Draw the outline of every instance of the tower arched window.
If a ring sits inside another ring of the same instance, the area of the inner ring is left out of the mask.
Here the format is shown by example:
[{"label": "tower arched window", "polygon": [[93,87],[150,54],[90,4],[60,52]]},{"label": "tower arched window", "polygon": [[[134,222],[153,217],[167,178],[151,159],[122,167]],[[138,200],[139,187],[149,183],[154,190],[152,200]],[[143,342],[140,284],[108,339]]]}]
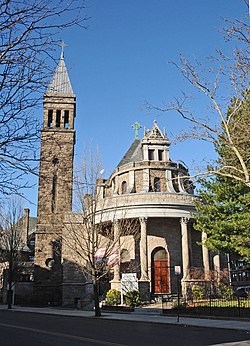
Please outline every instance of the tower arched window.
[{"label": "tower arched window", "polygon": [[48,121],[47,126],[48,128],[52,128],[53,116],[53,111],[54,110],[50,109],[48,111]]},{"label": "tower arched window", "polygon": [[161,191],[160,178],[159,177],[155,177],[154,180],[154,192],[160,192]]},{"label": "tower arched window", "polygon": [[57,110],[56,113],[56,127],[59,128],[61,123],[61,110]]},{"label": "tower arched window", "polygon": [[122,183],[121,189],[122,187],[122,194],[126,194],[127,192],[127,183],[128,182],[124,181]]}]

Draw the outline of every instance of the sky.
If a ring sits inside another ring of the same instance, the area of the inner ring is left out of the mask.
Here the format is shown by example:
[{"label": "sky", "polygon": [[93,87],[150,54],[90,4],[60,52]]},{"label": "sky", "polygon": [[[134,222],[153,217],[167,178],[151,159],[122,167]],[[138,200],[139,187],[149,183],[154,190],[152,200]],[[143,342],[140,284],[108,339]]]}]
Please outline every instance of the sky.
[{"label": "sky", "polygon": [[[91,143],[99,148],[105,172],[102,177],[108,178],[133,141],[136,134],[131,126],[137,120],[142,126],[138,136],[143,137],[143,128],[151,128],[155,118],[161,130],[165,127],[170,140],[181,131],[187,129],[187,123],[174,113],[164,113],[150,110],[145,106],[147,102],[156,106],[161,106],[179,96],[182,91],[193,92],[170,61],[177,62],[181,54],[190,58],[196,58],[204,64],[208,55],[214,54],[217,48],[231,49],[226,44],[220,31],[224,25],[222,18],[233,19],[237,17],[242,18],[247,15],[248,10],[243,0],[121,0],[86,0],[85,15],[90,19],[84,23],[88,29],[72,28],[62,33],[61,38],[67,46],[64,55],[72,86],[77,98],[77,112],[75,122],[76,135],[75,162],[80,163],[83,157],[83,148]],[[170,156],[173,161],[182,160],[189,166],[214,157],[213,148],[200,142],[196,142],[192,141],[171,144]],[[27,191],[27,197],[32,203],[25,202],[25,207],[31,208],[31,215],[36,217],[37,197],[37,180],[36,185],[31,191]],[[206,100],[199,96],[193,107],[193,111],[198,114],[207,110]],[[55,53],[55,58],[59,59],[61,47]],[[42,119],[44,109],[40,108],[38,116]]]}]

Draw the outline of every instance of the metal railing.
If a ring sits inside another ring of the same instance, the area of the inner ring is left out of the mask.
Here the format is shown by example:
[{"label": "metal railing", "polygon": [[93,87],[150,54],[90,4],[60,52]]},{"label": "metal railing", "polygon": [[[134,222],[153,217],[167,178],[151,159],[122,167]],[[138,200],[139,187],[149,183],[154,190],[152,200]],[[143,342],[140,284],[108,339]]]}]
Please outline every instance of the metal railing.
[{"label": "metal railing", "polygon": [[222,317],[231,317],[250,318],[250,298],[236,297],[231,297],[226,299],[218,298],[197,299],[189,300],[182,298],[178,300],[176,296],[170,297],[166,297],[162,296],[162,305],[163,313],[167,314],[178,313],[181,315],[207,316]]}]

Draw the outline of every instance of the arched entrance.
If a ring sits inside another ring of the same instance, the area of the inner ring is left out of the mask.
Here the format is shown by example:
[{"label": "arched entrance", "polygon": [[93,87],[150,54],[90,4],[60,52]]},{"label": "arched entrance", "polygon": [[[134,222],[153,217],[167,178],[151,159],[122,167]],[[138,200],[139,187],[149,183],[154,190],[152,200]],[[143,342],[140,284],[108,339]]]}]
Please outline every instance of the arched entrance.
[{"label": "arched entrance", "polygon": [[152,287],[153,293],[169,293],[170,291],[169,278],[169,266],[167,253],[165,249],[161,247],[160,248],[156,248],[152,253]]}]

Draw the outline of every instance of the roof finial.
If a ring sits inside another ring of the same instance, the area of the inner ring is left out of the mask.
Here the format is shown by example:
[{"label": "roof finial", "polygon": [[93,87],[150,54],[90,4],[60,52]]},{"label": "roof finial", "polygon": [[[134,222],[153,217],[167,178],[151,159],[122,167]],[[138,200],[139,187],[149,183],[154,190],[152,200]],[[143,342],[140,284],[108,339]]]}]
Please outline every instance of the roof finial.
[{"label": "roof finial", "polygon": [[135,131],[135,139],[138,139],[138,133],[140,128],[143,127],[139,124],[140,123],[136,121],[132,126],[132,127]]},{"label": "roof finial", "polygon": [[65,41],[62,40],[60,45],[61,47],[61,58],[64,58],[64,48],[68,46],[63,42]]}]

